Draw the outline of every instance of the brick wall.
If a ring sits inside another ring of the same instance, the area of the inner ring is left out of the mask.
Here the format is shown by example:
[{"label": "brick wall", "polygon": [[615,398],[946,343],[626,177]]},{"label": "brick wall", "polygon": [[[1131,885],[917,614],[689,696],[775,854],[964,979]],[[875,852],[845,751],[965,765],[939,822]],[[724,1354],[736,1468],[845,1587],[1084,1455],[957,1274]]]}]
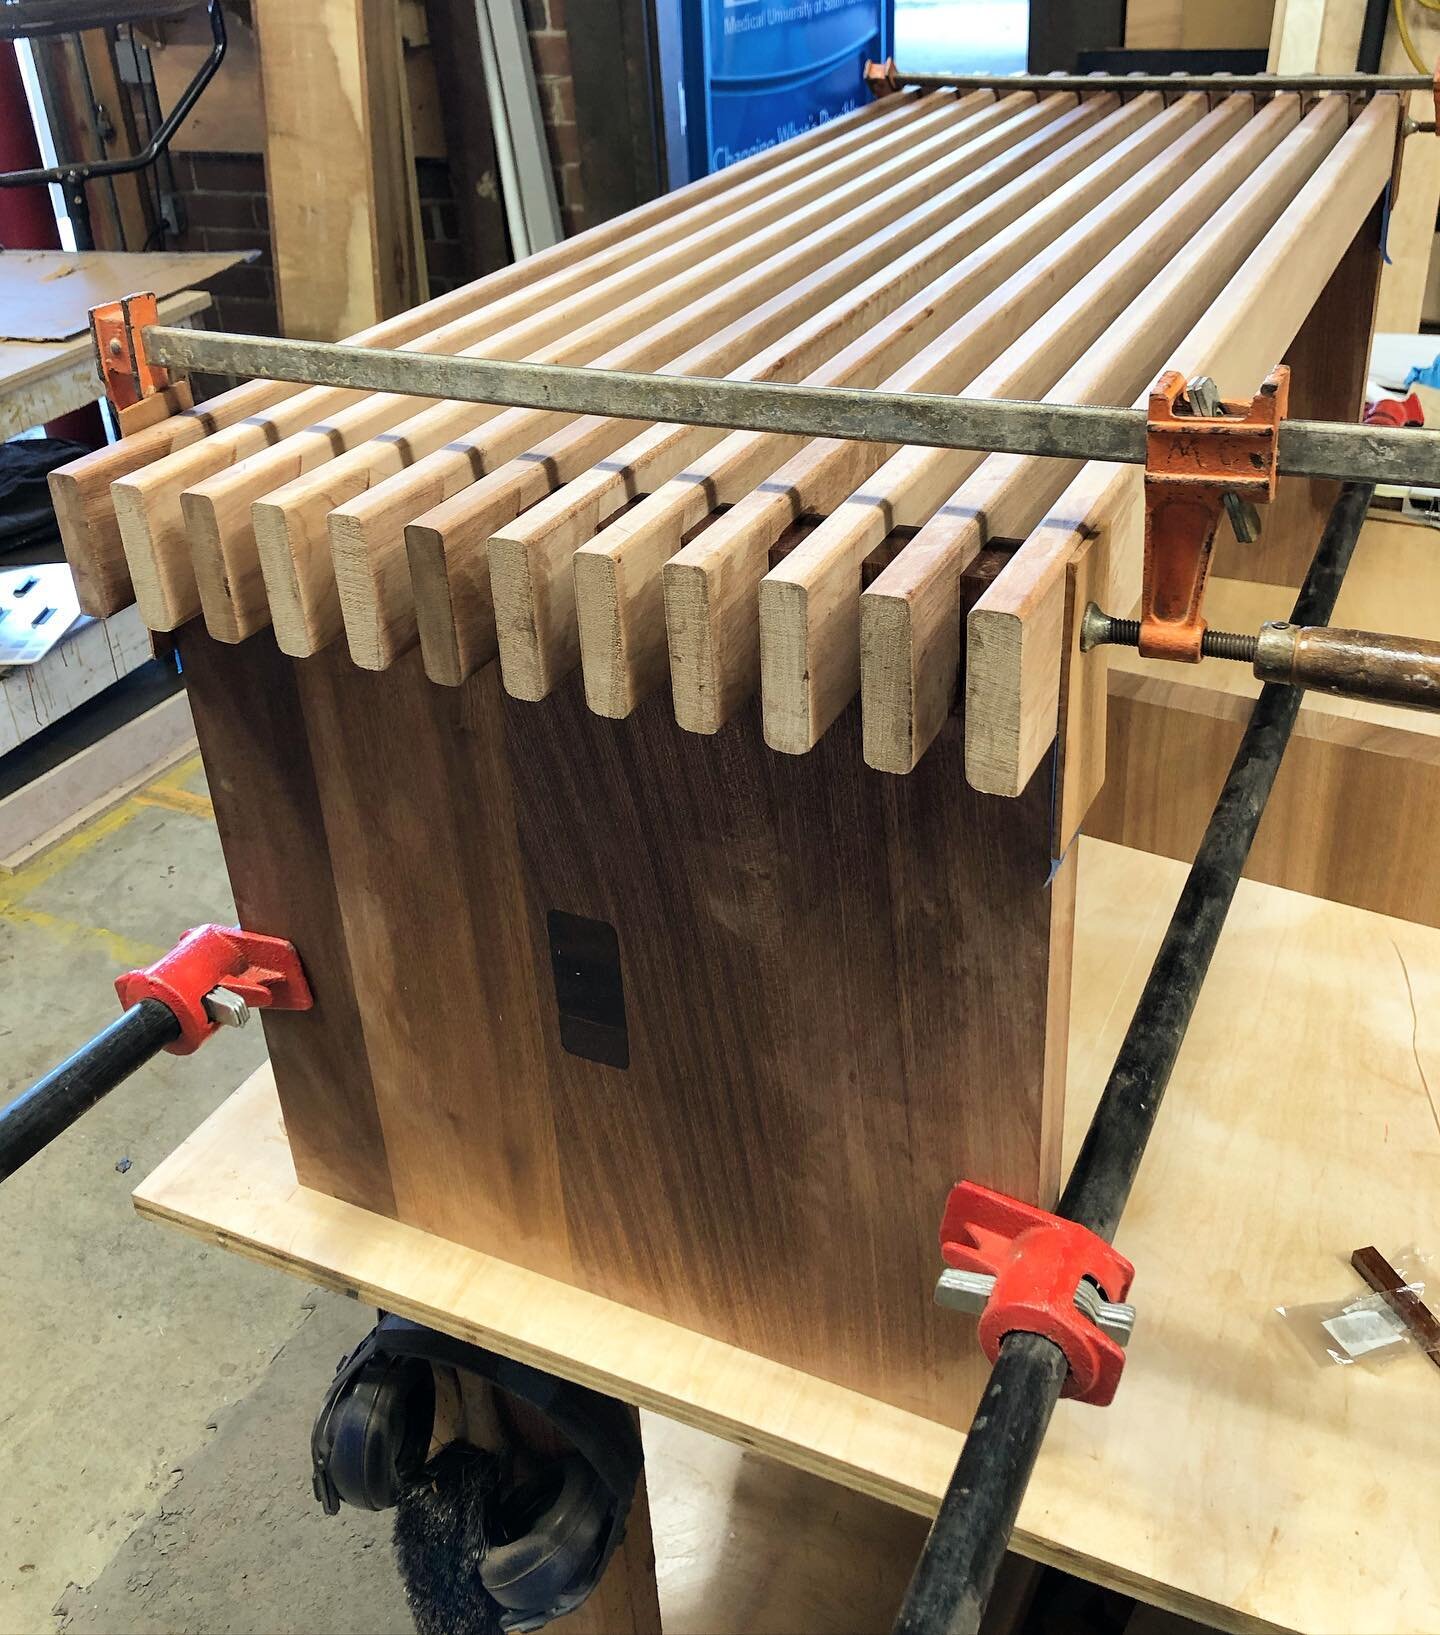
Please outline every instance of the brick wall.
[{"label": "brick wall", "polygon": [[268,206],[263,159],[257,154],[182,152],[171,156],[186,229],[178,240],[170,239],[168,245],[179,250],[222,252],[241,249],[259,249],[259,258],[221,273],[207,284],[215,299],[213,327],[258,334],[276,334],[276,300],[268,228]]},{"label": "brick wall", "polygon": [[[270,248],[263,157],[254,153],[177,152],[172,155],[176,188],[184,211],[185,229],[168,247],[198,251],[259,250],[258,257],[209,281],[216,302],[211,321],[215,327],[256,334],[277,333],[276,293]],[[571,235],[587,226],[569,42],[565,29],[565,7],[584,0],[522,0],[536,73],[538,93],[565,231]],[[417,161],[418,194],[430,297],[449,291],[476,275],[465,263],[450,167],[444,159],[422,158]]]},{"label": "brick wall", "polygon": [[580,166],[580,150],[569,42],[566,32],[565,5],[583,4],[585,0],[522,0],[530,41],[540,102],[565,232],[570,236],[588,225]]}]

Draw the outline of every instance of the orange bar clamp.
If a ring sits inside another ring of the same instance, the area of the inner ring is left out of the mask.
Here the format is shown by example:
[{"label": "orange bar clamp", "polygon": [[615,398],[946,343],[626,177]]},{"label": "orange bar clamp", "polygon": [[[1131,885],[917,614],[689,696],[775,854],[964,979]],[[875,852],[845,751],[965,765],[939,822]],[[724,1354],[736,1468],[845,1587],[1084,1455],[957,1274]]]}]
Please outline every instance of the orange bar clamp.
[{"label": "orange bar clamp", "polygon": [[1253,402],[1220,402],[1219,413],[1206,416],[1178,406],[1187,381],[1176,371],[1162,373],[1150,395],[1147,418],[1145,554],[1139,651],[1146,656],[1198,663],[1206,624],[1201,612],[1216,532],[1228,494],[1244,501],[1269,503],[1276,490],[1278,429],[1288,404],[1289,370],[1282,366],[1269,375]]}]

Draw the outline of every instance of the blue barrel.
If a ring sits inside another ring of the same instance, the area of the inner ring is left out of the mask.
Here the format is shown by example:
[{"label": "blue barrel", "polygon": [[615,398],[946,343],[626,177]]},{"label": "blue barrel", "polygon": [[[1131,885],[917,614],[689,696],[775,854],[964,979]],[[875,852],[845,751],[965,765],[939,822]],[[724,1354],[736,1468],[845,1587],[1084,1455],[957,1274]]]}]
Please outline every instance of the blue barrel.
[{"label": "blue barrel", "polygon": [[869,97],[861,78],[865,60],[882,58],[882,0],[706,0],[706,104],[709,169],[718,170],[860,106]]}]

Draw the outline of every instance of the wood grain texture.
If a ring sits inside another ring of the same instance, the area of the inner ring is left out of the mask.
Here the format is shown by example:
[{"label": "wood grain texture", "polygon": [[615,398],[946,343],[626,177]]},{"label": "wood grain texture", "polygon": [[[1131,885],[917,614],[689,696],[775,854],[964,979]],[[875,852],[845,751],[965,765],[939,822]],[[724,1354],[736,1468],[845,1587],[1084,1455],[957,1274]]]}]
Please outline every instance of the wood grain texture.
[{"label": "wood grain texture", "polygon": [[[309,470],[416,416],[422,419],[411,435],[421,437],[437,413],[431,399],[319,387],[298,393],[264,416],[253,416],[136,474],[113,487],[123,543],[141,610],[151,629],[172,629],[203,609],[212,634],[235,641],[268,622],[268,610],[248,505]],[[536,344],[605,311],[611,285],[603,282],[722,218],[748,195],[764,196],[762,178],[738,181],[729,193],[692,202],[686,189],[637,216],[634,231],[617,241],[601,240],[588,255],[576,247],[559,259],[552,250],[525,262],[530,275],[520,280],[510,268],[475,285],[473,308],[404,342],[418,350],[443,354],[502,355],[502,339],[519,325]],[[836,142],[841,154],[893,130],[914,130],[959,117],[960,104],[944,100],[937,106],[907,104],[880,127],[865,126]],[[469,419],[487,417],[484,407],[469,408]],[[786,166],[762,175],[784,175]]]},{"label": "wood grain texture", "polygon": [[283,1064],[281,1098],[300,1182],[385,1215],[394,1215],[396,1205],[334,871],[324,840],[323,817],[294,668],[264,635],[239,648],[225,647],[191,624],[176,637],[240,924],[285,935],[299,947],[316,1002],[309,1013],[261,1012],[271,1057]]},{"label": "wood grain texture", "polygon": [[[67,556],[75,576],[83,611],[104,618],[130,603],[133,590],[110,494],[110,482],[146,467],[175,449],[191,446],[214,431],[254,416],[263,419],[273,407],[305,389],[292,384],[254,381],[220,394],[189,415],[174,416],[141,434],[85,456],[51,473],[50,484]],[[925,99],[905,97],[888,107],[877,102],[668,195],[621,219],[602,223],[515,266],[505,268],[347,337],[349,345],[402,346],[420,335],[471,313],[483,301],[498,299],[554,271],[614,245],[681,209],[698,204],[796,163],[821,143],[844,144],[864,137],[872,125],[910,115]]]},{"label": "wood grain texture", "polygon": [[[1368,217],[1389,175],[1397,111],[1394,97],[1378,96],[1341,137],[1182,345],[1154,360],[1187,375],[1210,373],[1225,396],[1249,396],[1291,344],[1309,311]],[[1048,530],[1028,541],[971,614],[966,681],[969,777],[994,794],[1023,787],[1037,746],[1049,744],[1058,701],[1059,653],[1054,643],[1025,643],[1021,627],[1028,621],[1054,621],[1056,603],[1063,600],[1067,554],[1060,532]],[[1019,538],[1041,519],[1024,503],[1025,487],[1011,479],[1019,513],[1004,521],[992,495],[983,504],[988,528]],[[1118,485],[1138,480],[1128,467],[1110,478]],[[1090,501],[1093,477],[1081,471]],[[1003,471],[999,456],[986,465]]]},{"label": "wood grain texture", "polygon": [[[241,696],[247,671],[290,722],[287,757],[248,782],[211,710],[196,710],[238,879],[313,880],[338,930],[287,916],[318,992],[354,994],[341,1059],[364,1063],[345,1080],[383,1136],[383,1153],[351,1151],[400,1220],[958,1424],[974,1399],[974,1359],[953,1350],[928,1298],[936,1214],[948,1183],[961,1171],[1023,1197],[1053,1196],[1062,1087],[1044,1019],[1068,994],[1066,880],[1049,887],[1049,777],[1017,806],[963,794],[958,726],[911,780],[877,779],[860,764],[857,715],[814,756],[791,762],[765,750],[754,712],[708,743],[680,731],[660,698],[617,725],[591,715],[576,680],[539,706],[508,701],[492,665],[457,690],[429,684],[414,652],[378,676],[332,652],[288,666],[260,636],[233,648],[186,631],[185,642]],[[623,1073],[560,1048],[545,917],[552,908],[608,922],[619,934],[631,1062]],[[274,1035],[271,1051],[297,1149],[308,1153],[337,1138],[337,1112],[310,1099],[307,1045]],[[853,1264],[843,1280],[805,1276],[833,1252],[834,1199],[844,1198]],[[288,816],[261,859],[233,852],[260,822],[272,802]],[[251,891],[240,907],[258,925],[283,919]],[[1004,961],[978,956],[1001,937]]]},{"label": "wood grain texture", "polygon": [[[1275,1629],[1429,1635],[1440,1590],[1429,1545],[1440,1523],[1435,1484],[1434,1373],[1420,1357],[1377,1376],[1357,1368],[1317,1371],[1272,1314],[1274,1305],[1348,1299],[1356,1288],[1345,1258],[1356,1243],[1440,1236],[1440,1139],[1427,1086],[1440,1072],[1433,1018],[1440,1006],[1440,932],[1244,881],[1126,1213],[1117,1246],[1137,1263],[1140,1315],[1117,1402],[1102,1415],[1065,1407],[1056,1416],[1019,1516],[1014,1548],[1225,1630],[1270,1635]],[[961,1441],[955,1432],[699,1335],[296,1187],[272,1092],[262,1072],[140,1187],[140,1211],[261,1261],[417,1318],[906,1509],[933,1513]],[[1082,840],[1066,1150],[1073,1157],[1183,880],[1184,864]],[[1355,1447],[1382,1449],[1384,1476],[1355,1487]],[[1196,1305],[1211,1317],[1207,1345],[1196,1343]],[[663,1541],[662,1482],[651,1493]],[[1296,1435],[1296,1401],[1304,1398],[1305,1435]]]},{"label": "wood grain texture", "polygon": [[[759,482],[802,440],[745,435],[730,439],[671,428],[664,453],[657,444],[638,450],[622,471],[576,485],[573,508],[555,516],[564,500],[520,524],[534,552],[545,552],[549,575],[559,575],[573,552],[579,630],[556,629],[546,661],[551,682],[571,667],[578,635],[589,700],[598,713],[621,717],[664,681],[669,664],[662,621],[662,569],[710,507],[742,496],[749,476]],[[902,260],[855,295],[876,306],[869,330],[808,376],[810,385],[876,384],[888,360],[901,361],[933,337],[952,314],[1035,252],[1162,147],[1167,134],[1190,116],[1187,107],[1134,131],[1134,121],[1148,112],[1140,99],[1057,147],[1045,134],[1031,139],[1054,149],[955,224],[954,231],[921,259]],[[658,489],[656,499],[582,544],[627,499]],[[757,359],[743,372],[758,375],[765,365]],[[548,525],[552,518],[564,526],[561,539]],[[1068,121],[1083,121],[1089,111],[1080,109]]]},{"label": "wood grain texture", "polygon": [[[826,151],[815,164],[804,154],[789,180],[777,172],[723,209],[708,210],[690,233],[654,231],[643,255],[594,280],[586,280],[568,298],[487,336],[484,354],[497,358],[587,362],[723,281],[730,259],[742,257],[753,235],[769,227],[803,233],[806,208],[823,220],[864,195],[870,171],[908,150],[924,161],[948,147],[956,126],[998,116],[993,97],[981,92],[974,97],[901,109],[902,123],[872,127]],[[478,475],[463,437],[496,418],[497,408],[469,403],[437,402],[271,493],[255,506],[256,537],[277,637],[283,649],[300,657],[319,650],[342,633],[342,604],[334,576],[328,525],[330,513],[374,489],[380,506],[399,505],[392,555],[397,575],[403,571],[403,523],[446,496],[429,486],[439,471],[456,483]],[[835,197],[848,184],[851,194]]]},{"label": "wood grain texture", "polygon": [[[920,361],[890,380],[896,390],[956,391],[977,398],[1035,398],[1076,373],[1071,369],[1154,277],[1154,269],[1182,256],[1245,175],[1244,154],[1259,158],[1286,126],[1284,106],[1249,122],[1242,139],[1234,136],[1249,107],[1231,100],[1164,164],[1150,167],[1139,185],[1121,191],[1043,257],[1038,258],[994,297],[996,313],[973,314],[951,349],[940,365],[921,370]],[[921,528],[985,457],[978,451],[910,448],[898,450],[802,544],[760,582],[758,601],[761,685],[767,743],[787,753],[806,753],[861,685],[861,565],[893,528]],[[987,325],[1000,322],[1001,351],[987,337]],[[904,576],[904,550],[888,577]],[[971,377],[975,362],[989,365]]]},{"label": "wood grain texture", "polygon": [[[872,322],[869,335],[808,376],[812,385],[872,384],[935,338],[947,319],[1025,259],[1057,255],[1052,242],[1058,234],[1073,246],[1074,236],[1063,231],[1114,188],[1124,193],[1124,181],[1163,150],[1166,143],[1200,114],[1198,104],[1187,102],[1152,120],[1155,108],[1140,98],[1043,158],[1001,192],[1013,224],[970,252],[955,277],[943,276],[914,296],[888,323]],[[786,449],[800,448],[800,438],[733,438],[710,465],[691,469],[649,507],[642,507],[575,553],[575,583],[587,696],[597,713],[621,717],[665,680],[670,661],[662,615],[664,571],[667,561],[682,554],[683,536],[734,479],[724,469],[735,458],[741,470],[761,472],[761,460],[775,475],[764,491],[780,493],[779,463]],[[766,506],[776,520],[776,538],[797,512]],[[685,478],[698,476],[702,485],[684,492]]]},{"label": "wood grain texture", "polygon": [[[692,266],[681,278],[650,285],[593,324],[571,329],[562,341],[533,355],[539,360],[615,369],[674,370],[683,355],[819,265],[852,249],[866,237],[982,165],[995,146],[1010,147],[1020,139],[1032,98],[1019,96],[997,104],[986,94],[954,104],[955,119],[934,137],[907,145],[888,162],[877,153],[868,170]],[[517,455],[568,417],[533,412],[505,414],[474,431],[457,435],[403,473],[330,513],[331,550],[352,657],[366,667],[383,668],[419,639],[404,543],[405,525]],[[715,366],[726,369],[744,355],[741,348]]]},{"label": "wood grain texture", "polygon": [[[1430,820],[1440,789],[1440,721],[1420,713],[1307,693],[1279,779],[1247,865],[1248,877],[1425,924],[1440,926],[1440,885],[1429,862]],[[1208,660],[1182,673],[1112,648],[1109,682],[1108,776],[1086,823],[1087,832],[1170,856],[1190,857],[1260,686],[1246,666]],[[1371,521],[1364,530],[1332,622],[1433,637],[1440,628],[1440,583],[1437,579],[1433,530]],[[1216,628],[1254,630],[1266,619],[1288,617],[1295,591],[1288,586],[1218,578],[1208,596]]]}]

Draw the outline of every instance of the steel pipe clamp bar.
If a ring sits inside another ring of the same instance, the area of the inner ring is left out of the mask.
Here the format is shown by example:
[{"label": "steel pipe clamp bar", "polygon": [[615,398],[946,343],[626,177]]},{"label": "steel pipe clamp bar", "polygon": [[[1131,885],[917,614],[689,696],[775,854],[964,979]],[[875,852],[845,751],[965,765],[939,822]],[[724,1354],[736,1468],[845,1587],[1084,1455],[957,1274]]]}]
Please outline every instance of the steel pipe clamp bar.
[{"label": "steel pipe clamp bar", "polygon": [[[171,368],[516,407],[851,440],[1142,464],[1146,457],[1146,415],[1135,408],[964,397],[656,374],[462,357],[154,326],[141,332],[148,360]],[[1288,475],[1440,487],[1440,432],[1287,420],[1279,432],[1279,471]]]}]

